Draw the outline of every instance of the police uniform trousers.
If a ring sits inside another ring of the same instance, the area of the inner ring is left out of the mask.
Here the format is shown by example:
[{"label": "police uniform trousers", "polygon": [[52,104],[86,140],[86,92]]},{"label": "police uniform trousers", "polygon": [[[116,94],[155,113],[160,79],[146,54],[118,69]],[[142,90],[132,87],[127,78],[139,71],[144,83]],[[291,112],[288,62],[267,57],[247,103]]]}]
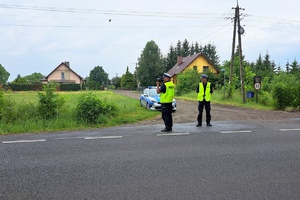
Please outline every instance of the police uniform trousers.
[{"label": "police uniform trousers", "polygon": [[164,122],[166,129],[171,130],[172,130],[173,123],[172,114],[172,102],[170,103],[162,103],[162,118]]},{"label": "police uniform trousers", "polygon": [[205,98],[203,101],[199,101],[198,108],[199,113],[197,118],[198,124],[202,124],[202,117],[203,109],[205,106],[206,116],[206,123],[209,124],[210,124],[211,118],[210,109],[211,111],[210,101],[206,101]]}]

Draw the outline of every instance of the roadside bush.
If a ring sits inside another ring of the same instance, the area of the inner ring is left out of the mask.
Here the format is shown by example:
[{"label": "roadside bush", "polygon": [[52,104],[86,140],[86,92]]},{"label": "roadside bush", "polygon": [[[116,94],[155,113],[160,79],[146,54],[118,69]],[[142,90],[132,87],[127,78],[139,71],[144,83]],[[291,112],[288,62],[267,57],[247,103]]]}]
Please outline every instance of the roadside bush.
[{"label": "roadside bush", "polygon": [[291,92],[293,96],[292,107],[296,109],[300,109],[300,85],[295,85],[291,90]]},{"label": "roadside bush", "polygon": [[291,105],[292,100],[291,95],[290,88],[285,85],[284,85],[280,83],[280,84],[275,85],[274,90],[273,88],[273,93],[274,105],[275,109],[280,109],[282,110]]},{"label": "roadside bush", "polygon": [[259,90],[258,93],[258,102],[263,105],[266,106],[271,106],[272,104],[272,99],[270,98],[270,94],[268,92],[261,90]]},{"label": "roadside bush", "polygon": [[93,94],[91,93],[85,93],[87,94],[83,94],[79,97],[79,101],[75,111],[77,119],[80,121],[83,121],[89,123],[101,123],[101,120],[105,119],[104,115],[105,116],[110,115],[114,115],[117,110],[116,106],[114,104],[110,104],[107,102],[102,101]]},{"label": "roadside bush", "polygon": [[4,96],[4,93],[2,89],[0,89],[0,121],[7,123],[11,123],[16,119],[16,115],[14,105],[15,104]]},{"label": "roadside bush", "polygon": [[197,85],[198,85],[200,80],[200,76],[196,70],[187,70],[186,72],[182,73],[179,74],[177,78],[177,84],[175,90],[176,94],[179,95],[185,94],[192,91],[196,91]]},{"label": "roadside bush", "polygon": [[38,95],[39,99],[38,112],[41,117],[45,119],[49,119],[59,115],[59,111],[62,107],[65,102],[64,99],[56,94],[54,94],[55,89],[56,91],[57,84],[51,83],[47,85],[44,85],[43,87],[43,91],[46,93],[43,93],[39,92]]},{"label": "roadside bush", "polygon": [[282,73],[278,74],[280,75],[275,76],[273,82],[272,80],[273,88],[272,93],[274,101],[274,105],[275,109],[285,109],[288,107],[298,108],[300,105],[300,99],[299,101],[300,91],[299,93],[300,84],[296,76],[292,74]]}]

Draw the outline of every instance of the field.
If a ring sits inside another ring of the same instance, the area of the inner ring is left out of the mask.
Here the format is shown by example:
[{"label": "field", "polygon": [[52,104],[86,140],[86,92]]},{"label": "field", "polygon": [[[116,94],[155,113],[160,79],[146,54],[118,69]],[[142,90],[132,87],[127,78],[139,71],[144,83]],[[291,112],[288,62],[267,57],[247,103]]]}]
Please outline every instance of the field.
[{"label": "field", "polygon": [[82,94],[87,93],[86,91],[79,92],[56,92],[56,94],[63,98],[65,102],[58,115],[52,119],[43,119],[37,115],[37,110],[39,102],[38,92],[5,92],[4,96],[13,106],[10,108],[13,109],[12,116],[5,116],[10,120],[0,120],[0,134],[25,133],[31,133],[48,132],[70,130],[79,130],[104,127],[121,125],[124,124],[137,122],[145,119],[149,119],[159,115],[159,112],[152,112],[140,107],[138,100],[116,94],[110,91],[98,91],[88,92],[93,94],[102,101],[114,104],[117,108],[117,113],[112,116],[108,116],[104,115],[100,117],[99,123],[94,124],[79,122],[75,116],[75,109],[78,103],[78,99]]}]

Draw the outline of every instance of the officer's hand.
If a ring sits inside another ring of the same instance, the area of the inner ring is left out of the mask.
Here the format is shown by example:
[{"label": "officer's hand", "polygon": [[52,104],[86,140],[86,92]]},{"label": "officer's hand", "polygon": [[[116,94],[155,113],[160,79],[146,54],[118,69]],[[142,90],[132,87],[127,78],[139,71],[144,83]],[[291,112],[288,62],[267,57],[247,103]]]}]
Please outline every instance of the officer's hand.
[{"label": "officer's hand", "polygon": [[160,86],[160,85],[159,81],[156,81],[156,86]]}]

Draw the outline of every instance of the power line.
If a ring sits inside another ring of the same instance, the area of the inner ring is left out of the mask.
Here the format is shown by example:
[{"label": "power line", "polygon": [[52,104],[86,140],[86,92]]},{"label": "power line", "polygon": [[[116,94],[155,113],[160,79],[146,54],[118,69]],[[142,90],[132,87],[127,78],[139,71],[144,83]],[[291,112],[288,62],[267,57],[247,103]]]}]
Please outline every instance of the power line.
[{"label": "power line", "polygon": [[78,13],[93,14],[114,15],[136,16],[151,17],[161,17],[182,18],[197,18],[205,16],[214,15],[219,14],[217,13],[183,13],[179,15],[176,13],[155,12],[151,12],[127,11],[107,10],[87,9],[68,8],[48,7],[34,6],[14,5],[4,4],[0,4],[0,8],[12,9],[16,9],[34,11],[41,11],[52,12],[71,13],[75,13],[80,14]]},{"label": "power line", "polygon": [[214,18],[211,22],[210,20],[207,24],[206,22],[205,27],[207,28],[203,29],[198,29],[193,33],[187,36],[186,38],[193,38],[198,37],[198,35],[205,33],[203,32],[207,32],[211,31],[211,28],[208,27],[215,26],[219,26],[224,22],[224,18],[225,18],[230,14],[231,16],[231,13],[225,12],[227,13],[224,13],[220,15],[216,18]]}]

